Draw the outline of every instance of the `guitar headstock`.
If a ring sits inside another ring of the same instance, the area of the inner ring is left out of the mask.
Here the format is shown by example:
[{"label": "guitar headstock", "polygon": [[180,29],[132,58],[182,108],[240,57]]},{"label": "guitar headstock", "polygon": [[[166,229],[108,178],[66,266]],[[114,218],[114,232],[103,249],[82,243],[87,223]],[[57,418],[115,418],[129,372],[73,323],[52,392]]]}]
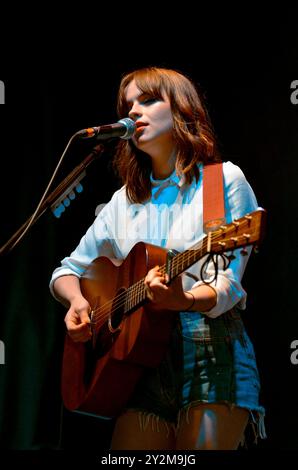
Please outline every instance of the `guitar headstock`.
[{"label": "guitar headstock", "polygon": [[70,204],[72,200],[76,199],[76,193],[80,194],[83,190],[83,187],[80,181],[87,174],[84,170],[76,180],[69,184],[65,191],[57,197],[50,207],[55,217],[59,218],[61,215]]},{"label": "guitar headstock", "polygon": [[219,229],[208,234],[208,246],[207,251],[218,253],[220,252],[229,251],[249,245],[259,245],[264,237],[266,217],[266,211],[262,208],[259,209],[250,213],[239,219],[233,221],[232,223],[223,225]]}]

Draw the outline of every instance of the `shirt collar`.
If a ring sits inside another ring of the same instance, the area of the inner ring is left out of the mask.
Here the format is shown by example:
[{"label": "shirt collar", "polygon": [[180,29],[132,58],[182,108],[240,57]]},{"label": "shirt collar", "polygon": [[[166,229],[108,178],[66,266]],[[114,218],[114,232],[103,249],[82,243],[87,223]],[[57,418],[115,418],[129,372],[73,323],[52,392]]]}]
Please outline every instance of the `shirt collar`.
[{"label": "shirt collar", "polygon": [[156,179],[153,177],[153,173],[151,172],[150,176],[150,180],[153,187],[160,187],[160,189],[171,185],[175,185],[180,189],[183,185],[185,182],[185,177],[183,173],[181,176],[177,175],[176,170],[176,168],[172,173],[171,175],[164,179]]}]

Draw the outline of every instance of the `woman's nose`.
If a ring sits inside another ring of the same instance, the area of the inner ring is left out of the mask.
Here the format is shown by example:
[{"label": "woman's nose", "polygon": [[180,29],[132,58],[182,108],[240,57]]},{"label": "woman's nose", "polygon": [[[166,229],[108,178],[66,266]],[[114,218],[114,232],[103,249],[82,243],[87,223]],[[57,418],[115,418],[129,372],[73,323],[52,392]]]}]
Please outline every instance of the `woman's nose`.
[{"label": "woman's nose", "polygon": [[130,110],[128,114],[128,115],[131,119],[135,120],[141,116],[142,114],[140,106],[138,103],[135,103]]}]

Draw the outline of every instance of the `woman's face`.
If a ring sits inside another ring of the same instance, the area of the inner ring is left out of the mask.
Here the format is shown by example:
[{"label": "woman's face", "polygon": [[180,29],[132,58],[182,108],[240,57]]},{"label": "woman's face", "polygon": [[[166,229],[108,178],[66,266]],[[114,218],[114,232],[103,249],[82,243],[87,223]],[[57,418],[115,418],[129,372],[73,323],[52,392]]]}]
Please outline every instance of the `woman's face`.
[{"label": "woman's face", "polygon": [[164,146],[166,148],[173,145],[173,119],[169,99],[165,95],[163,99],[155,98],[143,93],[136,85],[134,80],[127,85],[126,94],[126,98],[129,108],[128,116],[136,122],[137,128],[136,132],[132,140],[138,148],[152,156],[156,151],[160,152]]}]

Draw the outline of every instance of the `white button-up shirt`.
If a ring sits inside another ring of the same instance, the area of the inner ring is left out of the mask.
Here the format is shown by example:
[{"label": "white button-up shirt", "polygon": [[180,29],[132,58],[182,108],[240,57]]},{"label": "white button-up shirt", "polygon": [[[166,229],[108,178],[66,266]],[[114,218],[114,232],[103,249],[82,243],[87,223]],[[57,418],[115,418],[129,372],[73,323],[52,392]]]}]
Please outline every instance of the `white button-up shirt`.
[{"label": "white button-up shirt", "polygon": [[[58,277],[66,275],[74,275],[80,278],[88,265],[97,257],[104,256],[111,258],[125,259],[134,245],[141,241],[167,248],[182,251],[190,248],[203,237],[202,176],[197,183],[194,177],[190,185],[186,185],[184,177],[179,177],[175,170],[170,176],[163,180],[155,180],[151,174],[152,191],[151,198],[142,204],[131,203],[126,196],[125,186],[116,191],[109,202],[102,207],[94,222],[83,237],[75,250],[67,257],[61,261],[61,266],[54,270],[50,284],[51,291],[54,296],[53,283]],[[244,309],[246,302],[246,293],[242,286],[241,281],[249,256],[242,256],[239,249],[234,252],[236,256],[227,269],[223,270],[223,265],[220,260],[217,279],[211,283],[217,294],[217,305],[206,313],[209,317],[216,317],[238,304],[239,308]],[[226,224],[257,209],[258,205],[253,191],[240,168],[229,161],[223,164],[225,208]],[[187,270],[199,279],[196,283],[192,278],[183,275],[183,286],[186,291],[204,282],[200,278],[201,265],[206,258],[202,258]],[[206,277],[213,278],[213,267],[209,265]],[[199,165],[201,176],[203,172],[203,166]]]}]

